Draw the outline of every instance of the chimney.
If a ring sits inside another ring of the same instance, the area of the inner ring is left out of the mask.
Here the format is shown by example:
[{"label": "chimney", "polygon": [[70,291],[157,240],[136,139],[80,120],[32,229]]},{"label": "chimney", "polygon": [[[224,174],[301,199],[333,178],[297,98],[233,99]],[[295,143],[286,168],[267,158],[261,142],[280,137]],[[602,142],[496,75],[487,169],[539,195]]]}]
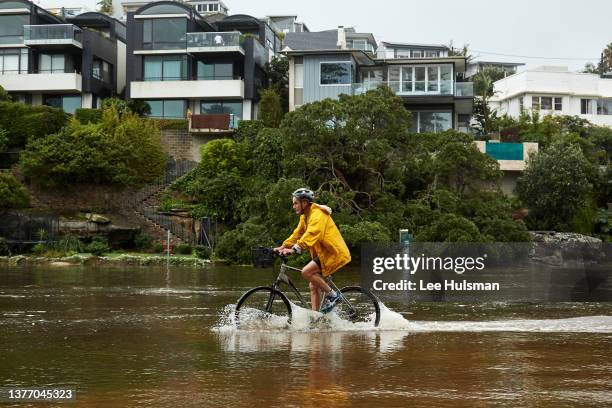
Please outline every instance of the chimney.
[{"label": "chimney", "polygon": [[338,26],[337,35],[338,39],[337,40],[337,47],[341,49],[346,49],[346,36],[345,31],[343,26]]}]

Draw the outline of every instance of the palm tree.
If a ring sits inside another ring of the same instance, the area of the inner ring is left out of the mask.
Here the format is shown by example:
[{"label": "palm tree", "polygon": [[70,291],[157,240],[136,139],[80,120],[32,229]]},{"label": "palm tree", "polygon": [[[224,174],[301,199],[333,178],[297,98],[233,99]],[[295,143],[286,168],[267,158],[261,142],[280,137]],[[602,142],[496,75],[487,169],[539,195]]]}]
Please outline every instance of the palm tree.
[{"label": "palm tree", "polygon": [[113,10],[112,0],[99,0],[97,3],[98,7],[99,7],[98,11],[105,14],[111,14]]},{"label": "palm tree", "polygon": [[612,43],[609,43],[606,47],[602,52],[600,64],[599,65],[599,69],[601,74],[605,73],[612,72]]}]

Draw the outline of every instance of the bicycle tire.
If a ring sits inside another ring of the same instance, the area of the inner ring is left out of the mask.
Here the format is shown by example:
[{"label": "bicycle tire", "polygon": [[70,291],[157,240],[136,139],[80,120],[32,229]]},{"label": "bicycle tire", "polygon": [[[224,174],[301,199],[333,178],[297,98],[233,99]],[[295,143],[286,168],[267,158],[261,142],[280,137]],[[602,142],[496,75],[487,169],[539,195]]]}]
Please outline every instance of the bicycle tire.
[{"label": "bicycle tire", "polygon": [[[269,319],[273,316],[278,316],[283,317],[284,313],[287,317],[286,326],[291,325],[292,313],[291,304],[285,295],[279,291],[267,286],[262,286],[251,289],[243,294],[236,304],[235,315],[236,326],[240,327],[241,321],[241,316],[247,307],[259,311],[250,319],[260,320],[259,324],[263,319]],[[272,293],[274,293],[274,299],[271,311],[265,311],[267,303]],[[244,325],[244,315],[242,318]]]},{"label": "bicycle tire", "polygon": [[[372,322],[374,327],[378,326],[380,322],[381,311],[380,310],[380,304],[377,298],[369,291],[364,289],[359,286],[349,286],[339,289],[342,293],[349,301],[355,310],[357,314],[355,315],[349,313],[348,307],[344,307],[343,302],[338,303],[336,307],[336,312],[342,319],[350,321],[354,323],[361,322]],[[375,316],[372,318],[372,313]]]}]

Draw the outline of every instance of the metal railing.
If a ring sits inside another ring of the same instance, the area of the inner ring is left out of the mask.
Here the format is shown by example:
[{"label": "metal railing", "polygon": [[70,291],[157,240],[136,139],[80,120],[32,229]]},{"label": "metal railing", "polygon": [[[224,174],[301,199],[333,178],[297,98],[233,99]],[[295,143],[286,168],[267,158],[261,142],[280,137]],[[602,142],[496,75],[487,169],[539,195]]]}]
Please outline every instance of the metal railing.
[{"label": "metal railing", "polygon": [[50,25],[24,25],[24,43],[54,43],[65,40],[73,40],[81,43],[81,29],[71,24],[54,24]]},{"label": "metal railing", "polygon": [[187,48],[205,48],[236,47],[240,46],[240,41],[241,33],[237,31],[231,32],[203,32],[187,33]]},{"label": "metal railing", "polygon": [[447,95],[453,95],[453,85],[455,85],[455,96],[469,97],[474,95],[472,82],[455,82],[451,80],[442,80],[438,82],[432,83],[405,81],[368,81],[361,83],[353,83],[351,87],[353,95],[359,95],[383,85],[388,86],[395,94],[408,96]]}]

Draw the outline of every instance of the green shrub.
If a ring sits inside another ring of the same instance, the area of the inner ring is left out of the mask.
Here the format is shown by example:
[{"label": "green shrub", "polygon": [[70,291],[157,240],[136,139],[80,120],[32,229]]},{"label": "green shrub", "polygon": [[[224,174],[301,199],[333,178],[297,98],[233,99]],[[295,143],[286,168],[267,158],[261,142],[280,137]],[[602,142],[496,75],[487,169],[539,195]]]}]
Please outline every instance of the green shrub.
[{"label": "green shrub", "polygon": [[162,253],[163,251],[163,247],[162,243],[158,242],[156,242],[152,244],[152,249],[154,253]]},{"label": "green shrub", "polygon": [[110,251],[110,249],[108,245],[107,240],[101,237],[95,237],[90,244],[86,245],[86,251],[96,256],[102,256],[106,253]]},{"label": "green shrub", "polygon": [[10,252],[10,247],[6,239],[2,237],[0,237],[0,256],[6,256],[10,255],[11,251]]},{"label": "green shrub", "polygon": [[191,245],[184,243],[183,243],[176,245],[175,250],[175,252],[178,254],[186,255],[190,255],[193,253],[193,249]]},{"label": "green shrub", "polygon": [[38,256],[39,256],[43,255],[46,251],[47,249],[45,244],[39,242],[32,247],[32,253]]},{"label": "green shrub", "polygon": [[82,183],[124,185],[135,185],[151,182],[163,174],[166,162],[165,154],[161,145],[159,131],[149,119],[143,119],[128,111],[122,114],[113,108],[104,109],[101,123],[82,124],[74,120],[60,132],[38,139],[30,140],[20,159],[20,165],[24,175],[39,185],[49,187],[67,186]]},{"label": "green shrub", "polygon": [[99,123],[102,118],[102,109],[96,109],[78,108],[75,112],[74,116],[79,122],[83,124],[92,123]]},{"label": "green shrub", "polygon": [[154,122],[159,128],[161,130],[171,130],[188,131],[188,119],[163,119],[151,118]]},{"label": "green shrub", "polygon": [[354,248],[358,247],[360,244],[370,242],[391,242],[391,235],[388,229],[378,222],[363,221],[352,225],[341,225],[340,228],[343,238],[349,247]]},{"label": "green shrub", "polygon": [[238,225],[236,229],[225,232],[220,238],[215,250],[219,257],[231,263],[251,264],[252,260],[251,249],[262,246],[266,247],[274,244],[265,226],[251,220]]},{"label": "green shrub", "polygon": [[281,98],[275,89],[271,88],[261,90],[260,109],[260,117],[265,126],[269,128],[278,128],[283,118],[284,113]]},{"label": "green shrub", "polygon": [[55,248],[59,251],[65,253],[76,253],[83,252],[83,246],[81,242],[78,237],[67,235],[56,243]]},{"label": "green shrub", "polygon": [[4,128],[0,128],[0,153],[4,152],[8,147],[9,141],[8,135],[8,131]]},{"label": "green shrub", "polygon": [[211,257],[211,250],[208,246],[202,245],[196,245],[194,248],[195,256],[201,259],[210,259]]},{"label": "green shrub", "polygon": [[28,140],[33,139],[41,138],[48,134],[55,133],[59,131],[67,122],[67,116],[62,110],[43,105],[30,105],[14,102],[0,102],[0,126],[8,131],[9,146],[13,146],[20,147],[25,145]]},{"label": "green shrub", "polygon": [[142,234],[137,234],[134,238],[134,243],[137,249],[142,250],[147,250],[151,248],[152,246],[152,242],[153,240],[151,236],[146,234],[140,233]]},{"label": "green shrub", "polygon": [[30,202],[30,198],[28,193],[24,186],[23,186],[17,181],[13,175],[7,172],[0,172],[0,208],[21,208],[28,207]]}]

